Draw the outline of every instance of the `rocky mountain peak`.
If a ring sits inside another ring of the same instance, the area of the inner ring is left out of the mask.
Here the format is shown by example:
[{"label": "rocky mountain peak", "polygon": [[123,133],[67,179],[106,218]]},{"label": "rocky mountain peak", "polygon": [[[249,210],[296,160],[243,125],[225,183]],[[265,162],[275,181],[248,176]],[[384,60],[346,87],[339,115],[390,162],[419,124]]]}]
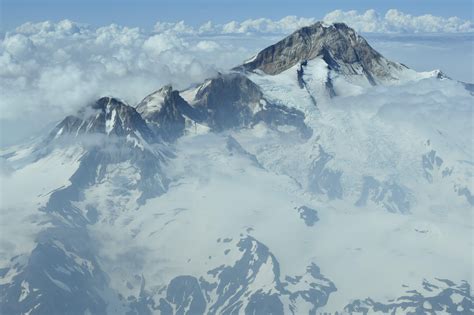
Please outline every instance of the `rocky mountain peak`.
[{"label": "rocky mountain peak", "polygon": [[277,127],[283,125],[292,126],[296,128],[303,137],[307,137],[313,132],[304,123],[305,116],[302,112],[272,103],[266,100],[260,87],[246,76],[240,73],[230,72],[232,73],[221,74],[214,78],[208,80],[196,89],[196,93],[192,103],[194,107],[198,112],[201,119],[214,131],[221,131],[229,129],[250,127],[261,122],[265,122],[268,126]]},{"label": "rocky mountain peak", "polygon": [[148,95],[140,102],[136,106],[137,111],[144,117],[151,115],[156,112],[160,111],[165,101],[165,98],[170,96],[173,91],[172,85],[166,85],[161,88]]},{"label": "rocky mountain peak", "polygon": [[239,73],[230,73],[226,74],[222,74],[205,82],[199,89],[196,94],[196,99],[200,102],[206,101],[208,107],[211,107],[216,99],[222,100],[225,97],[230,102],[235,102],[246,103],[257,102],[262,98],[262,94],[257,85],[245,76]]},{"label": "rocky mountain peak", "polygon": [[301,28],[277,43],[266,48],[258,53],[252,60],[248,61],[238,68],[247,71],[260,70],[267,74],[274,75],[278,74],[300,63],[319,57],[323,58],[331,69],[347,74],[366,74],[371,80],[371,77],[389,77],[390,74],[386,66],[388,64],[398,68],[403,66],[385,60],[383,56],[371,47],[364,38],[357,34],[354,30],[343,23],[336,23],[329,25],[322,22],[318,22],[313,25]]},{"label": "rocky mountain peak", "polygon": [[173,141],[183,135],[186,127],[186,118],[193,120],[196,120],[195,110],[183,99],[178,91],[173,89],[172,85],[167,85],[145,97],[136,107],[137,110],[152,128],[156,134],[166,141]]},{"label": "rocky mountain peak", "polygon": [[77,114],[68,116],[55,127],[50,136],[57,138],[65,135],[74,136],[85,134],[100,134],[113,135],[123,137],[130,135],[138,138],[142,138],[148,142],[153,142],[153,135],[146,123],[135,109],[117,98],[109,97],[102,97],[95,102],[86,106],[80,110]]},{"label": "rocky mountain peak", "polygon": [[254,112],[258,110],[261,101],[263,97],[262,93],[257,85],[245,76],[239,73],[229,73],[227,74],[222,74],[214,78],[208,80],[198,88],[194,101],[194,105],[206,118],[207,122],[211,128],[217,131],[242,126],[249,125]]},{"label": "rocky mountain peak", "polygon": [[110,96],[106,96],[100,98],[95,102],[89,105],[94,109],[103,110],[107,110],[107,108],[114,107],[126,106],[125,102],[117,98]]}]

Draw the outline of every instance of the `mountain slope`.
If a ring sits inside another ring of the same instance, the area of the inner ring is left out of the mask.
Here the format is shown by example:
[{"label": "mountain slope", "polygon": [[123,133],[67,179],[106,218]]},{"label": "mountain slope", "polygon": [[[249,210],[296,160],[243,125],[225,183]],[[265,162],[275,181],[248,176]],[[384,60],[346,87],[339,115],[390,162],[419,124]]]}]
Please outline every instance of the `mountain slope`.
[{"label": "mountain slope", "polygon": [[1,151],[3,192],[0,228],[13,237],[0,240],[0,297],[2,314],[275,314],[364,313],[469,314],[474,312],[472,263],[473,157],[472,127],[473,97],[462,84],[434,73],[419,73],[386,59],[370,47],[365,40],[343,24],[326,25],[319,23],[298,31],[257,55],[243,66],[180,92],[167,85],[132,106],[112,97],[102,98],[61,121],[51,132],[30,143]]},{"label": "mountain slope", "polygon": [[313,25],[301,28],[277,43],[264,49],[248,61],[233,70],[273,75],[277,75],[287,72],[293,72],[297,77],[300,88],[307,89],[315,100],[323,95],[331,97],[338,95],[344,95],[351,94],[353,90],[378,84],[396,84],[411,80],[417,80],[429,77],[438,77],[440,72],[436,71],[424,73],[418,73],[402,64],[388,60],[370,46],[363,37],[359,35],[352,29],[343,23],[336,23],[328,25],[322,22],[318,22]]},{"label": "mountain slope", "polygon": [[399,70],[407,67],[388,61],[376,51],[360,36],[353,30],[343,23],[337,23],[329,25],[319,22],[311,26],[301,28],[281,41],[259,52],[254,59],[243,64],[244,70],[261,70],[265,73],[273,75],[278,74],[305,60],[310,60],[315,58],[321,56],[331,68],[348,74],[365,74],[371,82],[375,82],[375,78],[390,78],[391,74],[386,67],[390,67]]},{"label": "mountain slope", "polygon": [[[147,198],[161,194],[166,190],[167,180],[163,175],[161,169],[167,154],[153,145],[154,139],[151,131],[135,109],[113,98],[102,98],[94,104],[87,106],[76,115],[67,117],[47,136],[31,146],[25,157],[20,152],[10,153],[7,159],[15,170],[12,176],[33,167],[26,179],[37,178],[39,173],[63,166],[64,171],[51,173],[65,184],[46,188],[46,182],[36,182],[29,196],[42,196],[33,207],[42,213],[41,220],[31,216],[31,209],[20,209],[29,224],[45,226],[34,235],[34,244],[31,253],[22,253],[6,262],[2,271],[3,280],[0,289],[3,313],[10,314],[35,313],[39,314],[88,313],[104,314],[112,301],[119,299],[108,285],[108,278],[97,259],[94,242],[89,235],[88,226],[97,222],[100,216],[99,211],[88,202],[84,192],[101,183],[115,184],[120,191],[113,192],[127,195],[133,192],[137,203],[142,203]],[[12,198],[11,206],[16,207],[22,203]],[[132,181],[131,174],[137,174],[140,180]],[[23,159],[35,161],[23,166]],[[13,210],[5,208],[6,213]]]}]

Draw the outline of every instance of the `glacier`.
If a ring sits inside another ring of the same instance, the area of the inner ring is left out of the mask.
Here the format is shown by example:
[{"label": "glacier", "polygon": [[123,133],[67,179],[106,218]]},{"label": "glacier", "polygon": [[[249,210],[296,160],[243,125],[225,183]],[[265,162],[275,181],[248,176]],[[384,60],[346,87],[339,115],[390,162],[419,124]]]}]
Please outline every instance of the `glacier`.
[{"label": "glacier", "polygon": [[133,105],[108,95],[60,121],[51,131],[26,143],[1,150],[2,182],[0,268],[0,310],[6,314],[349,314],[473,314],[473,280],[473,96],[467,85],[450,78],[438,71],[419,72],[387,59],[373,49],[362,37],[344,24],[316,24],[301,29],[237,67],[182,91],[164,86]]}]

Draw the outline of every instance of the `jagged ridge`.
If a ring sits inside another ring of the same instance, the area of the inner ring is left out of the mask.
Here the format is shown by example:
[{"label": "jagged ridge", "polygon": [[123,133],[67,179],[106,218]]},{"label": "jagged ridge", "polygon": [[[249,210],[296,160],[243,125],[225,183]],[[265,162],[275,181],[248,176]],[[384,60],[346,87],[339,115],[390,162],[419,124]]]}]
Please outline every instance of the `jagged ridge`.
[{"label": "jagged ridge", "polygon": [[318,22],[310,26],[301,28],[277,43],[266,48],[257,54],[253,60],[247,62],[236,68],[248,71],[260,70],[267,74],[274,75],[278,74],[290,68],[299,63],[313,59],[319,56],[323,58],[331,69],[340,71],[346,74],[365,74],[371,82],[375,82],[375,78],[379,77],[384,78],[390,77],[392,73],[386,68],[389,66],[402,69],[403,65],[388,61],[368,44],[365,39],[358,35],[354,30],[343,23],[335,23],[331,25],[327,25],[322,22]]}]

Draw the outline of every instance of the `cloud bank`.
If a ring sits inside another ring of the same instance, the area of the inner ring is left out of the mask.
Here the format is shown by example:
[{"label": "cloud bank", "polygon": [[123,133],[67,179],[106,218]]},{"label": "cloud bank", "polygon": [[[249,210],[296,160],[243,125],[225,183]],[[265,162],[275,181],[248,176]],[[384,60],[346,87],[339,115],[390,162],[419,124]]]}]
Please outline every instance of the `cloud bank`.
[{"label": "cloud bank", "polygon": [[[368,10],[362,14],[354,10],[348,11],[335,10],[325,15],[323,20],[329,23],[339,22],[343,22],[360,32],[373,33],[451,33],[474,32],[474,26],[472,21],[464,20],[457,17],[451,17],[447,18],[436,16],[429,14],[418,16],[414,16],[407,14],[395,9],[390,9],[384,15],[380,15],[374,10]],[[305,18],[293,16],[288,16],[278,20],[273,20],[265,18],[255,19],[250,19],[240,22],[234,21],[224,24],[214,24],[210,21],[194,28],[182,21],[176,23],[160,22],[156,23],[155,28],[155,32],[169,32],[192,35],[201,34],[253,34],[257,33],[262,34],[287,34],[299,28],[315,23],[317,18]]]},{"label": "cloud bank", "polygon": [[[278,20],[262,18],[222,24],[207,23],[191,27],[184,22],[170,23],[158,22],[151,31],[114,24],[97,28],[65,20],[57,22],[26,23],[7,33],[0,41],[0,139],[0,145],[12,142],[15,137],[20,138],[67,114],[72,113],[85,104],[101,96],[108,95],[119,97],[132,104],[138,102],[142,97],[166,84],[171,83],[177,88],[184,88],[237,65],[268,45],[299,28],[314,23],[317,19],[289,16]],[[324,21],[343,21],[363,32],[473,32],[472,22],[457,18],[444,18],[428,15],[415,17],[392,9],[383,16],[379,16],[372,9],[364,13],[336,11],[327,14]]]},{"label": "cloud bank", "polygon": [[375,33],[451,33],[474,32],[474,26],[472,21],[463,20],[457,17],[451,17],[447,18],[436,16],[429,14],[418,16],[413,16],[394,9],[389,9],[386,14],[381,16],[374,10],[368,10],[362,14],[357,11],[346,11],[336,10],[327,14],[322,20],[332,23],[335,22],[343,22],[360,32]]},{"label": "cloud bank", "polygon": [[47,22],[34,24],[28,23],[21,26],[14,32],[7,35],[0,45],[2,51],[0,58],[0,78],[3,91],[1,118],[7,118],[16,114],[16,110],[7,104],[17,104],[22,103],[23,113],[33,110],[40,104],[46,110],[48,105],[69,107],[78,101],[82,103],[103,93],[113,94],[119,92],[125,99],[134,99],[136,89],[146,93],[170,81],[179,85],[184,85],[214,74],[218,65],[204,62],[202,55],[209,53],[211,49],[218,51],[219,45],[200,44],[194,45],[172,34],[147,34],[140,29],[114,25],[94,29],[65,20],[58,23]]},{"label": "cloud bank", "polygon": [[141,29],[117,25],[112,25],[96,28],[65,20],[58,22],[27,23],[6,34],[0,43],[0,120],[2,127],[2,138],[5,138],[5,130],[22,125],[24,129],[62,118],[65,114],[69,114],[93,100],[104,95],[114,95],[134,104],[146,95],[166,84],[171,83],[177,88],[183,88],[236,65],[254,52],[246,48],[240,47],[239,43],[225,42],[217,42],[199,37],[187,38],[173,32],[147,32]]},{"label": "cloud bank", "polygon": [[237,34],[288,34],[299,28],[313,24],[318,20],[314,18],[304,18],[293,16],[288,16],[278,20],[273,20],[266,18],[250,19],[240,22],[236,21],[232,21],[225,24],[215,24],[209,21],[199,26],[195,27],[187,25],[182,21],[176,23],[158,22],[155,25],[154,30],[157,32],[168,32],[195,35],[214,35]]}]

